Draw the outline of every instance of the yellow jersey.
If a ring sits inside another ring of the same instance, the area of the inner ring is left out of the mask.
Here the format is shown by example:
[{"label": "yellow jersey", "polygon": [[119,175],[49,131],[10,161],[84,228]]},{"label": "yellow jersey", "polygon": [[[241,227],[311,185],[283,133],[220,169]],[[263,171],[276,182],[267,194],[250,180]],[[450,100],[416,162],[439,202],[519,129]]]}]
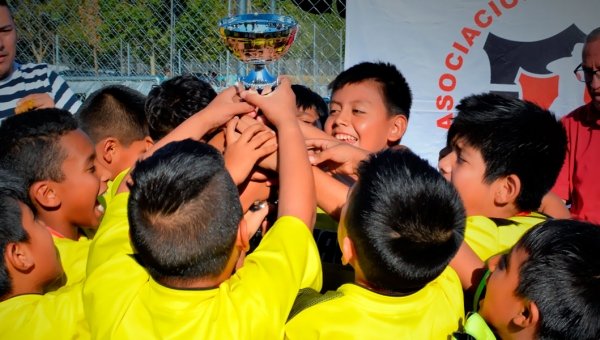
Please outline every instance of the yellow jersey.
[{"label": "yellow jersey", "polygon": [[337,291],[319,302],[301,311],[290,319],[286,325],[285,334],[286,339],[447,339],[453,332],[458,330],[464,319],[463,294],[459,278],[452,268],[447,267],[442,274],[417,292],[404,296],[388,296],[379,294],[355,284],[344,284]]}]

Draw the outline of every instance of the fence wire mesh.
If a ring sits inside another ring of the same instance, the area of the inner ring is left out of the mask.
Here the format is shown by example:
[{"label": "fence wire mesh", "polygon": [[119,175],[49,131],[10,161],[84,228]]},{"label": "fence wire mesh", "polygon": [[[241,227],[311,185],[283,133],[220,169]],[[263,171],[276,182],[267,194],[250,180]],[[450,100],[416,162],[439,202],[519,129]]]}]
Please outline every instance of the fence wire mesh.
[{"label": "fence wire mesh", "polygon": [[109,81],[113,83],[121,79],[149,78],[162,80],[176,75],[191,73],[209,82],[217,89],[234,83],[240,74],[245,73],[247,66],[241,63],[227,51],[219,36],[217,22],[224,17],[241,13],[275,13],[292,16],[299,22],[299,34],[294,44],[283,58],[267,66],[272,73],[278,75],[290,75],[295,83],[304,84],[322,95],[327,95],[326,86],[343,68],[345,0],[228,0],[21,0],[10,3],[18,33],[17,60],[22,63],[29,62],[50,64],[69,81]]}]

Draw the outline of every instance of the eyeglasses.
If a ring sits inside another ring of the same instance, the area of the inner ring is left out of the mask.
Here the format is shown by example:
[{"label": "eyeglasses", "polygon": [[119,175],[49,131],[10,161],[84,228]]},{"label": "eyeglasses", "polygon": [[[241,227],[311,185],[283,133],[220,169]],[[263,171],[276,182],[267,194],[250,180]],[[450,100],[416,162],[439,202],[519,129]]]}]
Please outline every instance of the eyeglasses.
[{"label": "eyeglasses", "polygon": [[578,80],[582,82],[588,83],[592,82],[594,76],[598,79],[600,80],[600,69],[595,70],[591,68],[587,68],[581,64],[574,70],[574,72]]}]

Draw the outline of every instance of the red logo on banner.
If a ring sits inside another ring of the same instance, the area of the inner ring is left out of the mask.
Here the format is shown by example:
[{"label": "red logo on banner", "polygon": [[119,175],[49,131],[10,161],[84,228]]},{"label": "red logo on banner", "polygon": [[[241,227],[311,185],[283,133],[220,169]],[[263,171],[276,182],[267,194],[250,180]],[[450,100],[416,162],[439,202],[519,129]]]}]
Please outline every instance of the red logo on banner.
[{"label": "red logo on banner", "polygon": [[525,73],[521,73],[518,80],[521,88],[522,99],[533,102],[546,109],[550,108],[555,99],[558,97],[559,80],[560,76],[556,75],[544,78],[532,76]]}]

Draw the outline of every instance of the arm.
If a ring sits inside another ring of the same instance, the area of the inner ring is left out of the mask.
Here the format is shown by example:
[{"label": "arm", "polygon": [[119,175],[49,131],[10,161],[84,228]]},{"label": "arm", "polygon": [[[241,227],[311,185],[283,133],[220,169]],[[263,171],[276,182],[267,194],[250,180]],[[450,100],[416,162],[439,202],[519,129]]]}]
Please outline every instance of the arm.
[{"label": "arm", "polygon": [[346,201],[348,193],[350,189],[347,185],[337,180],[316,166],[312,168],[315,181],[317,204],[320,208],[333,218],[339,221],[341,210]]},{"label": "arm", "polygon": [[559,219],[570,219],[571,215],[563,200],[557,195],[551,192],[549,192],[542,198],[542,202],[539,211],[554,218]]},{"label": "arm", "polygon": [[262,109],[266,117],[277,129],[278,143],[279,148],[278,157],[279,181],[280,185],[278,211],[278,217],[289,215],[299,218],[312,230],[314,223],[316,202],[313,176],[302,134],[296,116],[295,98],[289,80],[284,78],[275,91],[263,97],[254,91],[248,91],[242,92],[242,98]]},{"label": "arm", "polygon": [[[216,96],[207,107],[191,116],[163,138],[158,141],[145,153],[140,158],[144,158],[153,154],[154,152],[170,142],[183,140],[189,138],[196,140],[200,140],[206,133],[224,124],[236,115],[250,113],[254,112],[255,107],[245,102],[236,102],[235,98],[237,94],[236,88],[230,87]],[[119,187],[118,192],[124,192],[129,191],[127,187],[128,179],[124,179]]]},{"label": "arm", "polygon": [[470,292],[472,294],[479,283],[486,269],[486,265],[475,253],[466,242],[463,241],[457,253],[450,263],[450,266],[455,270],[459,277],[463,288],[466,294]]},{"label": "arm", "polygon": [[[340,175],[345,175],[356,179],[356,173],[358,166],[362,160],[366,159],[370,155],[367,151],[336,140],[326,139],[310,139],[306,141],[307,146],[315,152],[308,157],[313,165],[326,164],[328,172]],[[347,185],[337,180],[319,168],[315,166],[313,171],[317,193],[317,202],[319,207],[332,217],[339,220],[342,206],[345,204],[349,189]]]},{"label": "arm", "polygon": [[250,104],[243,102],[235,102],[235,98],[237,94],[235,87],[229,87],[214,98],[208,106],[190,117],[172,131],[166,136],[154,144],[154,146],[143,157],[151,155],[154,151],[171,142],[183,140],[189,138],[196,140],[200,140],[205,134],[214,129],[220,127],[236,115],[249,113],[253,112],[255,108]]},{"label": "arm", "polygon": [[54,104],[58,107],[69,111],[73,114],[77,112],[81,105],[82,104],[78,97],[69,87],[62,77],[60,77],[57,73],[53,71],[48,71],[48,78],[51,89],[51,93],[50,95]]}]

